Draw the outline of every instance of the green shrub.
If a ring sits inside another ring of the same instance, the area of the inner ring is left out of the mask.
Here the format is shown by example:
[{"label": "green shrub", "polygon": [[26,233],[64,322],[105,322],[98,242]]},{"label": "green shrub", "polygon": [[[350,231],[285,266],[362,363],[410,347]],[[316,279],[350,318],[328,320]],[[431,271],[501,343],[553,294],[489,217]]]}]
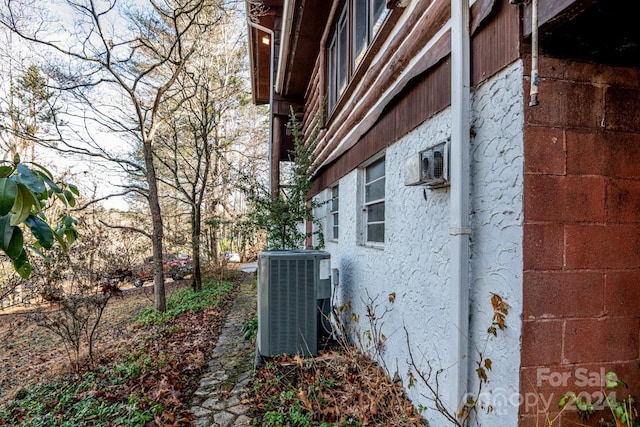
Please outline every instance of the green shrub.
[{"label": "green shrub", "polygon": [[170,296],[167,302],[167,310],[164,312],[159,312],[152,308],[145,310],[138,316],[137,321],[141,325],[146,326],[154,324],[161,324],[186,312],[194,312],[205,308],[218,306],[233,289],[235,284],[231,282],[218,282],[211,280],[203,285],[202,291],[197,292],[189,288],[184,288]]},{"label": "green shrub", "polygon": [[[60,427],[103,426],[112,425],[115,419],[117,426],[141,426],[148,422],[153,420],[155,415],[161,412],[162,408],[155,405],[140,405],[138,401],[126,402],[110,402],[98,396],[96,388],[96,382],[101,382],[101,388],[111,386],[105,383],[109,377],[117,381],[117,376],[101,375],[100,381],[95,373],[89,372],[78,378],[71,376],[63,377],[46,384],[37,385],[20,390],[15,399],[0,409],[0,424],[7,423],[23,427]],[[17,419],[22,420],[16,424]],[[106,370],[101,372],[106,375]]]},{"label": "green shrub", "polygon": [[255,343],[257,337],[258,323],[258,317],[256,313],[253,318],[244,323],[242,329],[243,338],[251,342],[251,343]]}]

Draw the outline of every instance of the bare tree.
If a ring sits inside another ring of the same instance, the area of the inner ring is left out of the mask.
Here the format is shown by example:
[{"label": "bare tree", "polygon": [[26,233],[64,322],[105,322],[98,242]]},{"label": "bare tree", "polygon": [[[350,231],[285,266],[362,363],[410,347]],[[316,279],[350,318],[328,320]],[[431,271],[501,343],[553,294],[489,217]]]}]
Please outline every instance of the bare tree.
[{"label": "bare tree", "polygon": [[[141,230],[152,239],[154,266],[154,307],[163,312],[166,308],[163,270],[163,226],[153,149],[158,131],[163,123],[171,119],[181,102],[176,102],[177,91],[175,85],[209,27],[215,24],[221,14],[213,12],[222,8],[223,0],[151,0],[143,5],[123,0],[65,0],[51,8],[49,0],[4,0],[0,18],[0,23],[26,41],[45,49],[63,61],[57,64],[50,60],[49,74],[57,80],[59,90],[63,91],[70,101],[76,101],[80,109],[66,111],[70,125],[84,124],[83,143],[72,143],[67,133],[60,126],[57,148],[117,163],[133,177],[144,176],[144,186],[133,179],[122,192],[137,192],[147,199],[151,221],[151,233]],[[95,129],[99,126],[122,138],[137,141],[140,147],[141,163],[125,155],[117,155],[104,142],[94,138]],[[72,131],[77,138],[81,131]]]},{"label": "bare tree", "polygon": [[251,105],[244,105],[238,110],[234,123],[234,129],[227,129],[228,137],[231,143],[224,157],[218,156],[213,160],[212,174],[205,202],[207,214],[205,218],[205,247],[209,256],[217,260],[221,249],[241,252],[244,258],[252,258],[266,247],[265,237],[248,215],[254,207],[246,195],[255,193],[255,189],[267,187],[269,182],[268,129],[268,111],[263,107],[256,108]]},{"label": "bare tree", "polygon": [[194,277],[194,289],[199,290],[202,286],[200,267],[200,249],[202,229],[202,210],[206,192],[210,187],[209,177],[221,178],[221,169],[233,141],[235,125],[241,106],[249,104],[249,92],[242,75],[247,73],[246,46],[243,42],[243,35],[238,29],[243,27],[238,24],[240,17],[230,13],[213,29],[197,55],[185,69],[177,82],[182,94],[180,113],[166,126],[162,137],[158,139],[164,149],[157,158],[165,175],[161,180],[175,191],[182,201],[189,206],[189,218]]}]

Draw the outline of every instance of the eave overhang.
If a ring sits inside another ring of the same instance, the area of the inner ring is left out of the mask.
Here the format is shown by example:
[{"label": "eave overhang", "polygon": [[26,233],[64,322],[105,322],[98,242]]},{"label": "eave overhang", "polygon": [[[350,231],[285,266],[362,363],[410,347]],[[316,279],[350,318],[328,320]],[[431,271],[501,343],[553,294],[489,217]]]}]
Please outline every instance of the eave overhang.
[{"label": "eave overhang", "polygon": [[253,101],[257,104],[270,103],[270,94],[271,46],[262,42],[270,35],[265,29],[272,31],[275,35],[274,66],[276,70],[274,81],[275,91],[281,98],[302,101],[320,51],[322,37],[331,8],[326,2],[315,0],[265,0],[259,11],[247,0],[247,14],[252,17],[248,29]]},{"label": "eave overhang", "polygon": [[283,15],[282,36],[278,58],[278,66],[275,83],[276,92],[286,98],[302,100],[312,75],[316,62],[321,50],[321,41],[332,6],[325,1],[311,0],[285,0]]},{"label": "eave overhang", "polygon": [[270,85],[271,86],[272,49],[274,41],[273,36],[276,31],[277,11],[281,9],[283,0],[265,0],[258,7],[252,0],[246,0],[246,10],[248,18],[248,38],[250,62],[250,74],[253,102],[257,105],[270,103],[271,97]]}]

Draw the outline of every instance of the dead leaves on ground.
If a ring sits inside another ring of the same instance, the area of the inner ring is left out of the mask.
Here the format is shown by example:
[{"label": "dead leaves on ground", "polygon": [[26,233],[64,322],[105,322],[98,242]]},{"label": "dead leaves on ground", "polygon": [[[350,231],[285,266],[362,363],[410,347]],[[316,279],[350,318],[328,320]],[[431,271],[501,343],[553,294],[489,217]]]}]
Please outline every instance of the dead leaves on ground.
[{"label": "dead leaves on ground", "polygon": [[297,405],[312,419],[310,425],[321,425],[326,422],[331,425],[394,426],[424,426],[424,421],[405,394],[401,384],[392,382],[381,368],[365,356],[352,349],[345,351],[328,351],[315,358],[307,358],[282,356],[270,361],[256,372],[251,394],[246,403],[251,405],[258,420],[264,417],[268,412]]},{"label": "dead leaves on ground", "polygon": [[[155,417],[153,425],[164,427],[190,426],[194,418],[190,410],[192,394],[198,386],[199,379],[208,367],[207,362],[209,356],[227,312],[223,307],[231,304],[221,304],[218,310],[212,309],[197,313],[184,313],[175,324],[165,325],[166,333],[152,333],[153,339],[145,342],[145,350],[150,358],[154,361],[152,369],[129,381],[123,392],[125,396],[135,393],[142,394],[152,402],[163,404],[163,413]],[[142,338],[150,335],[148,331],[140,331]]]},{"label": "dead leaves on ground", "polygon": [[[191,425],[194,417],[190,410],[192,397],[201,376],[208,367],[208,361],[235,293],[233,292],[217,307],[193,313],[186,313],[162,325],[148,326],[126,326],[138,310],[131,307],[134,295],[116,300],[105,314],[104,325],[112,331],[119,330],[118,335],[105,334],[105,340],[99,344],[100,365],[108,369],[96,372],[95,388],[87,393],[106,402],[128,402],[133,395],[139,406],[162,406],[162,411],[146,426],[174,427]],[[123,382],[113,381],[118,371],[108,368],[121,364],[122,358],[129,359],[145,356],[148,361],[137,375],[127,375]],[[60,348],[62,344],[57,342],[46,346],[42,345],[41,351],[46,349],[46,354],[61,353],[56,358],[61,365],[64,361],[64,355]],[[25,367],[37,359],[24,357],[26,364],[14,368],[25,374]],[[0,363],[0,378],[6,377],[10,379],[8,366],[3,369]],[[28,379],[35,382],[40,372],[32,369]],[[148,306],[147,298],[143,298],[138,306]],[[22,378],[22,383],[29,382]]]}]

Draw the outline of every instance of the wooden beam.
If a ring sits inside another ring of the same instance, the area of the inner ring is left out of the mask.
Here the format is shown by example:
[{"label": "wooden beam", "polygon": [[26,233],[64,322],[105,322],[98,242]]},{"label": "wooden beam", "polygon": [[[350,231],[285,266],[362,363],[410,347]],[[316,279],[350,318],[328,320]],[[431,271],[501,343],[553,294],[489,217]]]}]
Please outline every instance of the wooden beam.
[{"label": "wooden beam", "polygon": [[[538,8],[539,14],[538,21],[540,27],[553,25],[570,20],[591,6],[598,2],[598,0],[540,0]],[[531,33],[531,5],[524,6],[523,35],[527,38]]]}]

